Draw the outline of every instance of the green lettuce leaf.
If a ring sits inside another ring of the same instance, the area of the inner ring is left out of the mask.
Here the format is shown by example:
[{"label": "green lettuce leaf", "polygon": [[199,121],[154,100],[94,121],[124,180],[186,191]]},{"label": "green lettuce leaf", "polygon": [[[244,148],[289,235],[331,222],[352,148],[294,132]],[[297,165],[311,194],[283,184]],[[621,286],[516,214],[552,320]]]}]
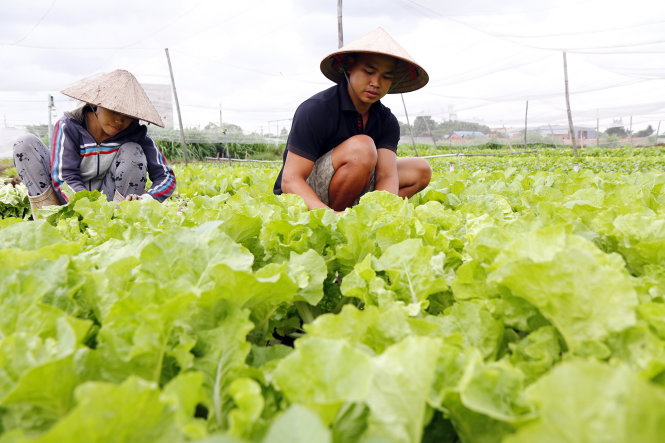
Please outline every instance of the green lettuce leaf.
[{"label": "green lettuce leaf", "polygon": [[594,361],[572,360],[560,364],[527,389],[526,394],[529,400],[535,404],[539,414],[539,419],[524,426],[514,435],[506,439],[506,443],[531,442],[553,442],[568,441],[596,443],[637,442],[654,443],[662,441],[665,418],[665,388],[649,383],[638,376],[625,365],[614,366]]},{"label": "green lettuce leaf", "polygon": [[295,404],[291,406],[282,414],[275,419],[262,442],[265,443],[328,443],[332,441],[331,433],[316,413],[304,406]]},{"label": "green lettuce leaf", "polygon": [[77,406],[52,428],[34,441],[40,443],[69,441],[74,435],[77,440],[91,442],[114,441],[136,441],[169,442],[183,438],[185,434],[179,429],[176,417],[176,412],[172,406],[160,400],[160,392],[156,385],[144,381],[138,378],[131,377],[120,385],[98,382],[90,382],[80,385],[76,390]]},{"label": "green lettuce leaf", "polygon": [[626,271],[620,256],[604,254],[592,243],[578,236],[567,234],[559,226],[530,232],[511,242],[492,264],[488,280],[509,290],[512,295],[525,299],[534,306],[559,330],[569,348],[574,352],[578,349],[581,353],[589,349],[588,342],[603,341],[609,333],[634,325],[636,320],[635,311],[637,297],[632,281]]}]

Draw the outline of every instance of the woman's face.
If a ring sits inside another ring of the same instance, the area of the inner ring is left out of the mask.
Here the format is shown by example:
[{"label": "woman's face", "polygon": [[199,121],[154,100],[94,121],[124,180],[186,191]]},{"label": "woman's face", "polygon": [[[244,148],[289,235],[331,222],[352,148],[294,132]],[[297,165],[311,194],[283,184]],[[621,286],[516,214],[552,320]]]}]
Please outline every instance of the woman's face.
[{"label": "woman's face", "polygon": [[133,118],[102,107],[97,107],[95,113],[101,129],[109,138],[116,135],[129,127],[129,126],[135,119]]}]

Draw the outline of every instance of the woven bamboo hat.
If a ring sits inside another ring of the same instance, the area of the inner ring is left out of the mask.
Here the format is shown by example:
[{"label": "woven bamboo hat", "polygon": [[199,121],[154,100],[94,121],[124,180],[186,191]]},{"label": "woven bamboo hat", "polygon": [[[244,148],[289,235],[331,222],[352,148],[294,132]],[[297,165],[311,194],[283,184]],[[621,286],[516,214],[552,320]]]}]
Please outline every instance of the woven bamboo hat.
[{"label": "woven bamboo hat", "polygon": [[114,71],[84,79],[61,91],[65,95],[84,102],[102,107],[119,113],[164,127],[162,119],[140,84],[132,74],[125,70],[114,70]]},{"label": "woven bamboo hat", "polygon": [[427,84],[429,77],[427,73],[386,31],[379,27],[375,30],[355,40],[330,54],[323,59],[320,65],[321,72],[329,79],[336,83],[340,83],[344,77],[344,55],[358,53],[372,53],[390,56],[402,62],[397,69],[393,86],[388,93],[399,93],[410,92],[421,88]]}]

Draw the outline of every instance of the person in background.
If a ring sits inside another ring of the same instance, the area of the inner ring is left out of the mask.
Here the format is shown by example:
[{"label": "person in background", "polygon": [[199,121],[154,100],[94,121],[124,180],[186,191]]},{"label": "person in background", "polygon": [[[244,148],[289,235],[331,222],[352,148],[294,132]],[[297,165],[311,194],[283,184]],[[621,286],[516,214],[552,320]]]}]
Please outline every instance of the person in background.
[{"label": "person in background", "polygon": [[[109,73],[82,80],[60,92],[85,103],[80,107],[67,113],[56,123],[50,151],[36,135],[28,134],[18,139],[13,146],[13,160],[19,176],[28,189],[30,203],[34,218],[38,208],[48,205],[59,205],[68,203],[68,198],[63,190],[63,185],[67,184],[74,192],[98,190],[105,194],[109,201],[137,200],[151,198],[162,202],[172,194],[176,185],[175,174],[154,142],[147,134],[147,127],[138,122],[142,120],[163,127],[161,118],[138,81],[129,71],[116,70]],[[146,190],[146,174],[151,179],[151,187]]]},{"label": "person in background", "polygon": [[325,208],[341,211],[356,204],[362,195],[373,190],[384,190],[408,199],[429,184],[432,169],[424,158],[397,158],[396,151],[400,136],[400,128],[396,117],[380,101],[386,94],[410,92],[423,87],[428,81],[428,75],[399,44],[382,29],[379,28],[324,57],[320,65],[322,73],[338,85],[318,93],[301,104],[295,113],[283,157],[283,165],[274,185],[274,194],[290,193],[300,195],[310,209]]}]

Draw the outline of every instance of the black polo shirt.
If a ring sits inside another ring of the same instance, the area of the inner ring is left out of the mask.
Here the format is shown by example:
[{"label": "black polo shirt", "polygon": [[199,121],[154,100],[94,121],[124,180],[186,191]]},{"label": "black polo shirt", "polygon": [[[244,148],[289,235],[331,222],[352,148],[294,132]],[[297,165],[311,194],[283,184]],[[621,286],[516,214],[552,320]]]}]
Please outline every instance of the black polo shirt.
[{"label": "black polo shirt", "polygon": [[[313,96],[301,104],[295,112],[283,157],[284,162],[288,151],[313,161],[319,158],[352,136],[362,134],[370,136],[373,140],[377,149],[389,149],[396,153],[400,135],[399,123],[393,113],[379,101],[371,106],[367,123],[367,127],[363,127],[362,115],[358,113],[349,96],[346,82],[342,82]],[[281,194],[282,167],[274,186],[274,194]]]}]

